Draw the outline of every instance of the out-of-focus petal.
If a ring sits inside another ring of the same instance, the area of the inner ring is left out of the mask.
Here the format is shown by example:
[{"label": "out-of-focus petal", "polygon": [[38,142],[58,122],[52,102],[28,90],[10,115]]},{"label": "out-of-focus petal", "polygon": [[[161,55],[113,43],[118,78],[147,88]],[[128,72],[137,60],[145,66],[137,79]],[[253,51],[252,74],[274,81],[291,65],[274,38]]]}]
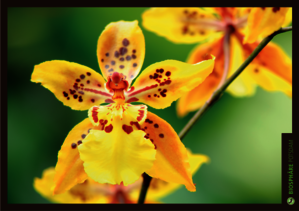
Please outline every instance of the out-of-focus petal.
[{"label": "out-of-focus petal", "polygon": [[75,185],[83,182],[87,179],[87,175],[84,170],[83,166],[83,162],[80,158],[78,148],[77,146],[81,144],[85,137],[89,132],[90,130],[95,128],[87,117],[86,119],[81,122],[74,127],[69,133],[64,142],[58,154],[58,161],[55,168],[56,172],[54,180],[53,193],[58,194],[62,193],[71,188]]},{"label": "out-of-focus petal", "polygon": [[65,105],[70,107],[76,110],[88,110],[91,106],[105,102],[105,99],[109,99],[113,96],[106,92],[104,85],[105,81],[101,75],[93,70],[85,66],[76,63],[64,61],[56,60],[52,61],[47,61],[35,66],[32,74],[31,81],[33,82],[40,83],[46,88],[53,92],[57,99],[61,101]]},{"label": "out-of-focus petal", "polygon": [[192,177],[186,148],[185,147],[172,127],[164,120],[152,113],[148,111],[147,118],[141,128],[146,132],[146,138],[154,143],[157,152],[156,155],[156,159],[152,168],[146,171],[150,176],[164,180],[168,182],[172,182],[182,184],[184,184],[189,191],[196,191],[195,187],[192,181]]},{"label": "out-of-focus petal", "polygon": [[195,43],[203,40],[207,38],[211,38],[218,31],[223,30],[223,26],[221,22],[216,18],[210,10],[204,10],[200,8],[152,8],[145,11],[142,16],[143,20],[143,25],[146,29],[158,34],[159,35],[165,37],[169,40],[176,43]]},{"label": "out-of-focus petal", "polygon": [[213,93],[217,88],[221,80],[223,73],[224,64],[223,57],[223,49],[222,51],[223,43],[223,38],[222,36],[210,42],[205,43],[195,47],[191,52],[187,60],[188,63],[193,64],[200,62],[204,60],[207,54],[211,54],[216,56],[215,65],[213,71],[203,82],[180,98],[177,103],[177,111],[178,115],[182,117],[188,113],[188,112],[196,110],[203,106],[205,102],[209,99]]},{"label": "out-of-focus petal", "polygon": [[246,31],[245,37],[243,43],[251,43],[256,42],[258,38],[267,36],[278,30],[283,24],[285,20],[285,17],[289,9],[288,7],[260,7],[258,8],[252,8],[248,18],[247,30]]},{"label": "out-of-focus petal", "polygon": [[84,163],[84,170],[92,179],[100,183],[120,184],[122,181],[125,186],[136,181],[140,176],[144,172],[151,168],[155,159],[156,150],[154,149],[154,145],[148,140],[144,138],[145,132],[141,130],[139,123],[142,124],[146,116],[146,109],[144,105],[134,106],[129,104],[125,107],[119,109],[124,110],[120,113],[113,110],[109,112],[115,112],[113,119],[109,120],[111,114],[107,115],[104,111],[94,115],[93,116],[100,114],[100,116],[96,122],[100,122],[99,128],[103,125],[104,130],[91,130],[89,134],[78,148],[80,153],[80,157]]},{"label": "out-of-focus petal", "polygon": [[[256,82],[251,78],[249,69],[251,69],[251,67],[247,67],[228,87],[226,90],[227,91],[234,96],[237,97],[251,96],[255,93],[256,87]],[[229,63],[230,63],[229,69],[228,76],[229,77],[238,69],[245,60],[247,54],[244,51],[240,42],[234,35],[232,35],[230,41],[230,59]]]},{"label": "out-of-focus petal", "polygon": [[197,86],[204,81],[207,76],[211,73],[214,67],[214,63],[215,57],[211,56],[206,60],[196,64],[189,64],[182,62],[174,60],[168,60],[161,62],[156,63],[146,68],[136,80],[133,85],[130,91],[126,94],[128,99],[128,100],[133,99],[136,101],[142,102],[157,109],[165,108],[171,105],[171,103]]},{"label": "out-of-focus petal", "polygon": [[292,7],[290,8],[289,9],[285,17],[284,23],[283,23],[282,27],[285,27],[289,25],[292,21]]},{"label": "out-of-focus petal", "polygon": [[85,180],[85,182],[81,184],[76,185],[68,191],[60,194],[53,195],[51,188],[54,184],[54,180],[55,170],[52,166],[43,172],[42,178],[34,178],[34,187],[42,196],[51,201],[57,203],[107,203],[106,191],[109,191],[109,187],[106,185],[97,183],[89,179]]},{"label": "out-of-focus petal", "polygon": [[126,22],[128,21],[119,21],[108,24],[102,33],[99,38],[97,48],[97,53],[99,65],[103,75],[106,80],[114,71],[124,74],[125,78],[130,84],[133,79],[137,76],[142,66],[144,60],[145,52],[145,42],[144,37],[142,31],[138,25],[138,21]]},{"label": "out-of-focus petal", "polygon": [[[269,91],[282,91],[287,95],[291,97],[292,95],[292,64],[291,60],[287,55],[276,43],[270,42],[263,49],[252,62],[243,72],[241,75],[246,72],[248,73],[253,80],[264,88]],[[246,57],[257,47],[258,43],[257,43],[243,45],[243,47]]]}]

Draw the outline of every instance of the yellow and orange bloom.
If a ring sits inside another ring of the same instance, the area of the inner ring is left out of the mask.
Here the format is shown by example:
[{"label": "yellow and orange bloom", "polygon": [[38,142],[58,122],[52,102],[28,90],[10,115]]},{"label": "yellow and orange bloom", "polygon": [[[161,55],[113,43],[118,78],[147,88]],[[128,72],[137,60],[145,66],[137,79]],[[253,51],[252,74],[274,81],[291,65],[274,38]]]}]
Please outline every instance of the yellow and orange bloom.
[{"label": "yellow and orange bloom", "polygon": [[[188,57],[187,62],[193,64],[197,63],[204,60],[207,53],[215,55],[215,67],[212,73],[206,78],[204,82],[188,93],[180,98],[177,104],[177,111],[179,116],[184,116],[189,112],[199,109],[207,101],[223,82],[223,79],[230,77],[245,60],[250,55],[260,42],[261,38],[267,36],[277,30],[282,26],[288,25],[292,19],[292,8],[275,7],[273,8],[165,8],[151,8],[143,13],[143,26],[147,29],[167,38],[171,41],[177,43],[192,43],[208,41],[194,48]],[[255,92],[257,84],[268,91],[279,91],[283,92],[290,97],[292,96],[292,67],[291,60],[278,45],[270,42],[247,67],[230,85],[226,90],[235,97],[252,96]],[[225,43],[224,39],[225,35],[229,36],[228,42],[229,50],[229,59],[225,59],[224,47]]]},{"label": "yellow and orange bloom", "polygon": [[[69,190],[63,193],[59,194],[53,195],[51,188],[54,184],[55,169],[51,167],[43,171],[42,178],[34,178],[34,187],[42,196],[51,201],[55,203],[137,203],[141,187],[142,181],[142,177],[132,184],[125,186],[123,184],[117,185],[104,184],[100,184],[88,177],[83,183],[76,185]],[[181,185],[177,183],[170,183],[153,177],[148,190],[146,199],[145,203],[160,203],[158,200],[178,189]],[[198,170],[203,163],[208,163],[209,159],[207,156],[199,154],[193,154],[188,150],[188,156],[192,175]]]},{"label": "yellow and orange bloom", "polygon": [[[187,155],[187,150],[170,124],[154,114],[147,111],[147,106],[143,104],[133,105],[132,102],[140,102],[159,109],[168,107],[174,101],[197,86],[212,72],[214,65],[214,57],[196,64],[189,64],[173,60],[168,60],[150,65],[140,75],[131,87],[132,80],[139,74],[145,56],[145,43],[143,34],[136,21],[129,22],[120,21],[108,24],[98,39],[97,54],[99,64],[103,77],[95,71],[85,66],[76,63],[56,60],[44,62],[34,67],[31,81],[40,83],[51,91],[65,105],[77,110],[88,110],[88,118],[76,125],[68,134],[58,154],[58,161],[55,168],[54,183],[52,190],[54,194],[60,194],[83,182],[88,178],[100,184],[107,183],[127,186],[138,180],[141,174],[145,172],[151,176],[170,182],[184,184],[189,191],[195,191]],[[99,105],[103,103],[110,103],[107,105]]]}]

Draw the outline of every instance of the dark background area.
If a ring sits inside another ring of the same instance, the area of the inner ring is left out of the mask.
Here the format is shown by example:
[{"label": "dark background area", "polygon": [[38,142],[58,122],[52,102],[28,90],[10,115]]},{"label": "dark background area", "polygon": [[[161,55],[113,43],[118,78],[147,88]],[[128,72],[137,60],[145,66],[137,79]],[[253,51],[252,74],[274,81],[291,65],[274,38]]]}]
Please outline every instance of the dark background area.
[{"label": "dark background area", "polygon": [[[97,40],[104,28],[111,22],[122,20],[129,21],[138,20],[145,37],[146,50],[145,59],[142,70],[151,64],[168,59],[185,61],[189,53],[197,44],[175,44],[143,28],[141,17],[146,8],[8,8],[8,15],[8,178],[8,203],[50,203],[35,191],[33,187],[33,179],[41,176],[44,169],[56,165],[58,152],[69,131],[77,124],[87,117],[87,111],[75,111],[63,105],[50,91],[38,84],[30,82],[34,65],[50,60],[64,60],[81,64],[100,72],[96,55]],[[209,156],[211,160],[210,164],[204,164],[194,176],[193,180],[197,188],[195,193],[189,192],[183,187],[160,201],[171,203],[281,203],[281,133],[292,133],[292,99],[279,92],[268,92],[258,87],[256,94],[252,97],[244,98],[236,98],[226,93],[195,125],[186,136],[182,143],[194,153],[201,153]],[[175,108],[176,101],[168,108],[159,110],[149,107],[149,110],[169,122],[178,134],[195,112],[189,113],[185,118],[178,118]],[[292,31],[276,36],[273,41],[282,47],[291,58],[292,56]]]}]

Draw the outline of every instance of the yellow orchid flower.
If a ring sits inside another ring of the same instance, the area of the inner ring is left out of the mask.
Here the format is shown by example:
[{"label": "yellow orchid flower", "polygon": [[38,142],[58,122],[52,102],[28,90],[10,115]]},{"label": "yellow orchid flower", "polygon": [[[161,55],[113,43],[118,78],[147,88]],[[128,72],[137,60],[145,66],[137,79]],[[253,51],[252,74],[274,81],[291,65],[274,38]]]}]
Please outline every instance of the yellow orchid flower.
[{"label": "yellow orchid flower", "polygon": [[[144,12],[142,16],[143,20],[143,26],[147,29],[176,43],[194,43],[203,41],[209,38],[209,41],[199,45],[192,50],[186,62],[193,64],[204,60],[207,52],[216,56],[215,67],[212,73],[199,85],[194,89],[180,98],[177,104],[177,111],[179,116],[183,116],[190,112],[198,109],[203,106],[206,101],[210,99],[214,91],[218,88],[221,83],[224,72],[224,35],[230,29],[229,46],[230,52],[227,78],[231,76],[252,52],[259,43],[260,40],[256,41],[260,36],[266,36],[277,30],[282,26],[288,25],[292,19],[292,9],[280,7],[281,8],[173,8],[152,8]],[[281,91],[290,97],[292,96],[292,67],[291,60],[278,45],[270,42],[247,67],[238,78],[236,78],[226,90],[235,97],[252,96],[255,92],[257,84],[268,91]]]},{"label": "yellow orchid flower", "polygon": [[[55,169],[51,167],[43,171],[42,178],[34,178],[34,187],[37,192],[47,199],[55,203],[137,203],[141,187],[142,181],[142,176],[137,181],[130,185],[126,186],[122,184],[118,185],[101,184],[96,182],[89,177],[82,183],[76,185],[69,190],[63,193],[59,194],[53,195],[51,188],[54,184]],[[173,183],[167,182],[153,177],[148,190],[146,199],[145,203],[160,203],[158,200],[178,189],[181,185],[177,183]],[[188,155],[192,176],[198,170],[203,163],[208,163],[209,159],[207,156],[199,154],[193,154],[188,149]]]},{"label": "yellow orchid flower", "polygon": [[[135,182],[145,172],[153,177],[162,179],[166,181],[184,184],[189,191],[196,191],[193,183],[187,156],[187,150],[170,124],[154,114],[147,111],[147,105],[134,105],[130,102],[140,102],[159,109],[165,108],[184,94],[197,86],[212,72],[214,65],[214,57],[196,64],[189,64],[173,60],[168,60],[150,65],[140,75],[131,87],[132,80],[138,75],[144,59],[145,51],[145,43],[143,34],[138,25],[138,21],[120,21],[111,23],[107,26],[98,39],[97,54],[99,65],[104,78],[97,72],[85,66],[76,63],[64,61],[48,61],[35,66],[32,76],[31,81],[40,83],[51,91],[65,105],[77,110],[85,110],[89,109],[87,118],[75,126],[68,134],[58,154],[58,161],[55,168],[54,185],[52,189],[54,194],[62,193],[70,189],[77,184],[85,181],[88,177],[99,183],[122,184],[126,186]],[[97,106],[105,101],[108,105]]]}]

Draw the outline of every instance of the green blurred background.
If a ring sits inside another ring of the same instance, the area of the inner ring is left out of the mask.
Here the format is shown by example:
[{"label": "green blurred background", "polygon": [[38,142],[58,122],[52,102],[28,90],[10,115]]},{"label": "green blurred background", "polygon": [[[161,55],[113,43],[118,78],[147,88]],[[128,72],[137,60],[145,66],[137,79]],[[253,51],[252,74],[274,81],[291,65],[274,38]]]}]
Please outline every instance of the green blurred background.
[{"label": "green blurred background", "polygon": [[[65,106],[48,90],[38,84],[30,82],[34,65],[50,60],[64,60],[79,63],[100,72],[96,55],[97,40],[104,27],[111,22],[122,20],[130,21],[138,20],[145,37],[146,51],[143,69],[153,63],[169,59],[185,61],[189,53],[196,45],[173,44],[166,39],[144,29],[141,24],[141,15],[147,8],[8,8],[8,203],[50,203],[36,192],[33,187],[33,177],[40,177],[44,169],[56,165],[58,152],[69,131],[78,123],[87,117],[87,111],[76,111]],[[235,98],[226,93],[196,124],[182,142],[195,153],[201,153],[209,156],[211,160],[210,164],[204,164],[193,177],[197,190],[194,194],[188,191],[183,187],[161,200],[167,203],[281,203],[281,133],[292,133],[292,99],[279,92],[269,93],[258,87],[256,95],[249,98]],[[176,116],[175,101],[168,109],[158,110],[149,107],[149,110],[169,122],[178,134],[194,113],[194,112],[181,119]],[[278,44],[292,57],[292,32],[277,35],[273,41]]]}]

